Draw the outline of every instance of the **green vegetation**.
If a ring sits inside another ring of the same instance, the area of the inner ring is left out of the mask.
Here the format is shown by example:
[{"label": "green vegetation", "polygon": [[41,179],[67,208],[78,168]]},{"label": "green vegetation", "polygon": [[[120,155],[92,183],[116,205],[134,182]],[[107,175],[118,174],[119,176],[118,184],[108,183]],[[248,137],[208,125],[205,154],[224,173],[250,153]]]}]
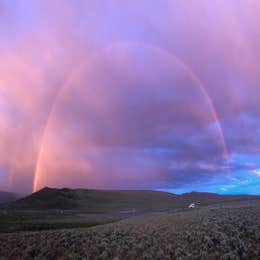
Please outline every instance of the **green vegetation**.
[{"label": "green vegetation", "polygon": [[99,216],[93,215],[94,216],[83,217],[78,214],[78,212],[70,212],[48,211],[16,211],[12,210],[10,211],[2,210],[0,213],[0,233],[6,233],[22,231],[36,231],[58,229],[88,227],[114,222],[120,219],[115,217],[114,218],[97,215]]},{"label": "green vegetation", "polygon": [[26,232],[7,234],[0,234],[0,258],[7,259],[112,259],[231,259],[259,259],[260,253],[260,202],[240,204],[233,203],[220,206],[213,208],[203,208],[173,213],[162,213],[127,219],[115,223],[84,229],[79,229],[33,232]]},{"label": "green vegetation", "polygon": [[208,205],[210,204],[234,201],[259,199],[259,196],[227,196],[210,193],[203,193],[195,192],[178,195],[164,192],[145,190],[105,190],[67,189],[68,188],[60,189],[45,188],[35,193],[34,193],[27,197],[19,200],[10,204],[7,208],[14,209],[36,209],[40,210],[51,209],[82,210],[90,212],[108,212],[137,209],[137,210],[144,209],[178,208],[185,207],[191,202],[194,202],[198,205]]},{"label": "green vegetation", "polygon": [[[209,193],[201,193],[195,192],[179,195],[153,191],[119,191],[54,189],[46,188],[27,197],[5,205],[0,210],[0,259],[132,259],[260,259],[260,199],[256,196],[225,196]],[[158,209],[167,210],[167,208],[179,208],[177,212],[170,211],[156,214],[152,209]],[[198,207],[192,210],[186,209],[190,202],[195,202]],[[138,212],[144,215],[138,217]]]}]

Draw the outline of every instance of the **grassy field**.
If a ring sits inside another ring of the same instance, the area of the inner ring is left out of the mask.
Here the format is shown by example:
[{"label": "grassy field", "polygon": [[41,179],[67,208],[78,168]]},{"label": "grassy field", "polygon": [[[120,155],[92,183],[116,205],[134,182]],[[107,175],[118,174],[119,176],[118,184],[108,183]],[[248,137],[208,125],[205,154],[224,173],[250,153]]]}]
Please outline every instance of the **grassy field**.
[{"label": "grassy field", "polygon": [[79,211],[67,211],[47,210],[43,211],[29,210],[0,210],[0,233],[7,233],[23,231],[36,231],[58,229],[88,227],[114,222],[119,220],[119,217],[113,216],[107,216],[99,214],[83,214]]},{"label": "grassy field", "polygon": [[259,259],[260,255],[260,201],[252,202],[241,202],[219,205],[205,207],[203,208],[172,213],[163,213],[151,214],[127,219],[114,223],[88,228],[44,231],[38,232],[22,232],[6,234],[0,234],[0,259],[36,259],[156,259]]}]

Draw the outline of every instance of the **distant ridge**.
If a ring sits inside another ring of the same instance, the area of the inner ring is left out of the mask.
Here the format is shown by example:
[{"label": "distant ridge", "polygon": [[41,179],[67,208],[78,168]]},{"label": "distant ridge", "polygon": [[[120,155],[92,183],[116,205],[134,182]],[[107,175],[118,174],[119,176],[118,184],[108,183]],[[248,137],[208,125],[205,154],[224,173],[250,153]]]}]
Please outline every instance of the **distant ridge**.
[{"label": "distant ridge", "polygon": [[80,210],[86,210],[92,212],[94,212],[128,210],[139,209],[151,209],[185,207],[192,202],[196,203],[199,205],[205,205],[233,201],[260,199],[260,196],[242,195],[221,195],[212,193],[196,192],[186,193],[179,195],[165,192],[146,190],[102,190],[74,189],[64,188],[60,189],[46,187],[24,198],[18,200],[7,205],[8,208],[19,209],[57,209]]},{"label": "distant ridge", "polygon": [[0,191],[0,204],[2,203],[6,203],[14,201],[21,197],[21,195],[14,193],[2,191]]}]

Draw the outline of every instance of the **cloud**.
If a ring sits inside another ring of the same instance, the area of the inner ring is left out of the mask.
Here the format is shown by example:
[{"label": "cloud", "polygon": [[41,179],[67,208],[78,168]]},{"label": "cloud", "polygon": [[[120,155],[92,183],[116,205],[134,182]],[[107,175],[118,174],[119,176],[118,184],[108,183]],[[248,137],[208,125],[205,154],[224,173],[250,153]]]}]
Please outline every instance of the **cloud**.
[{"label": "cloud", "polygon": [[251,171],[253,175],[257,176],[255,177],[260,177],[260,170],[256,169]]},{"label": "cloud", "polygon": [[[238,2],[234,0],[227,2],[223,0],[213,3],[203,0],[186,2],[172,1],[153,3],[149,1],[117,1],[54,1],[31,1],[11,3],[7,1],[1,1],[0,30],[1,35],[0,52],[1,56],[0,67],[0,165],[11,178],[9,189],[28,191],[32,189],[37,174],[37,188],[47,185],[59,186],[117,188],[179,188],[194,183],[202,186],[208,182],[229,176],[240,170],[253,170],[257,163],[253,166],[241,161],[231,161],[235,154],[254,156],[259,154],[260,146],[259,119],[259,45],[258,32],[260,5],[256,1]],[[5,182],[6,177],[1,177],[0,181]],[[230,160],[225,156],[228,151]]]}]

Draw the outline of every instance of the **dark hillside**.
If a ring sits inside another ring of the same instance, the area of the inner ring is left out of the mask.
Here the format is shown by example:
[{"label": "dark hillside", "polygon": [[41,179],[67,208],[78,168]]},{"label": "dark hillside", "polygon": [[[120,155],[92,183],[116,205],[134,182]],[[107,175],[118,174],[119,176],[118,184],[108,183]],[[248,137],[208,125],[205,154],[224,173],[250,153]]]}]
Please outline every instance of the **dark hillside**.
[{"label": "dark hillside", "polygon": [[61,189],[49,188],[47,187],[24,198],[8,204],[8,208],[13,209],[57,209],[80,210],[85,210],[94,212],[131,210],[168,208],[187,207],[189,203],[194,202],[201,206],[206,205],[231,201],[249,200],[260,199],[260,196],[250,196],[244,195],[238,196],[232,195],[220,195],[212,193],[205,193],[193,192],[180,195],[165,192],[145,190],[99,190],[77,189],[71,189],[65,188]]},{"label": "dark hillside", "polygon": [[22,196],[17,195],[19,194],[9,192],[1,191],[0,192],[0,204],[2,203],[6,203],[17,200],[17,199]]}]

